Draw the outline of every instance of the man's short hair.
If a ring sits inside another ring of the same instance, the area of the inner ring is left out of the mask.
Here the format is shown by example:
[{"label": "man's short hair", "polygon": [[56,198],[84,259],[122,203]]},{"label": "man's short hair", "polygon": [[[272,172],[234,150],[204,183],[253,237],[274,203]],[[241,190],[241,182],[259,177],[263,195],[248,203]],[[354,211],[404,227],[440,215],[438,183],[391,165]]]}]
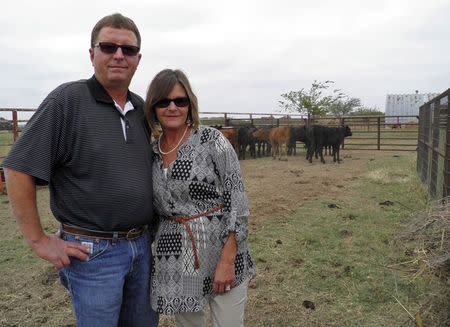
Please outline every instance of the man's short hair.
[{"label": "man's short hair", "polygon": [[124,29],[132,31],[135,35],[137,39],[137,46],[140,47],[141,45],[141,37],[138,29],[135,23],[130,18],[126,17],[119,13],[114,13],[114,14],[106,16],[101,19],[97,23],[94,27],[91,34],[91,48],[94,47],[101,29],[105,27],[110,27],[118,29]]}]

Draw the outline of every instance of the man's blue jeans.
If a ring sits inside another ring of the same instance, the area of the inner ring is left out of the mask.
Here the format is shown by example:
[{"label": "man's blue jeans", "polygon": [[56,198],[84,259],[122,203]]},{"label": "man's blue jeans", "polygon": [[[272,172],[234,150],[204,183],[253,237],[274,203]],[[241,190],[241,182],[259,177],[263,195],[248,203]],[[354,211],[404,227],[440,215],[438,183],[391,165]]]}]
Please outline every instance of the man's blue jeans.
[{"label": "man's blue jeans", "polygon": [[157,327],[159,318],[158,314],[151,309],[149,295],[151,267],[151,257],[149,237],[148,232],[135,240],[106,240],[70,234],[62,232],[61,238],[67,241],[80,243],[85,242],[92,244],[92,252],[88,261],[81,261],[72,257],[70,265],[60,269],[59,273],[62,284],[69,290],[76,317],[78,327],[94,327],[117,326],[138,327],[142,326],[149,327]]}]

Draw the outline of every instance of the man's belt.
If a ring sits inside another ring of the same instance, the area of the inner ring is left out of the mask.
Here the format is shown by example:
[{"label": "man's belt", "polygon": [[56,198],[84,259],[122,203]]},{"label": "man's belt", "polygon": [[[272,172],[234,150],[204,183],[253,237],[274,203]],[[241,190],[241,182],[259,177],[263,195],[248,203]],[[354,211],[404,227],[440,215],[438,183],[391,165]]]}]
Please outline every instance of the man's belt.
[{"label": "man's belt", "polygon": [[62,226],[62,232],[70,234],[86,236],[102,239],[112,240],[115,239],[121,239],[132,240],[137,238],[143,235],[147,229],[147,225],[145,225],[125,231],[103,231],[93,230],[87,229],[72,225],[63,223]]}]

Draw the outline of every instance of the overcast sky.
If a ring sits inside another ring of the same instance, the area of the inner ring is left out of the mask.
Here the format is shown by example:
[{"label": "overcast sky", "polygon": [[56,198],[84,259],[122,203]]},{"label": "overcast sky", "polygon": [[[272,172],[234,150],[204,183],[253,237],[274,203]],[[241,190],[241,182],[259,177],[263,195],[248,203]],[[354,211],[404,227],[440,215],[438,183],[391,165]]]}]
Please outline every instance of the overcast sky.
[{"label": "overcast sky", "polygon": [[2,65],[0,84],[0,108],[12,107],[35,108],[51,90],[63,82],[90,77],[93,72],[88,53],[91,29],[101,17],[117,11],[133,19],[138,26],[142,36],[142,59],[130,88],[144,97],[148,84],[155,74],[165,68],[180,68],[187,74],[199,99],[201,112],[280,112],[278,102],[282,93],[309,88],[314,80],[334,80],[336,88],[351,96],[360,98],[364,105],[384,110],[386,93],[442,92],[450,87],[450,19],[450,1],[446,0],[343,0],[339,1],[315,0],[241,0],[211,1],[89,0],[37,0],[2,1],[0,13],[0,61]]}]

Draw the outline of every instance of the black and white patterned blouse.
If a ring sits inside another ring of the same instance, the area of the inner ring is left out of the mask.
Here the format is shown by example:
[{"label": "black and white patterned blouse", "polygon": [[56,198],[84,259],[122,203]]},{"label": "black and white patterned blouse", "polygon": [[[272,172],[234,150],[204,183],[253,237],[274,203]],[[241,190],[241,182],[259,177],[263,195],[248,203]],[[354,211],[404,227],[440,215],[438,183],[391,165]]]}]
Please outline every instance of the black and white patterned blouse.
[{"label": "black and white patterned blouse", "polygon": [[[222,249],[230,231],[236,232],[238,247],[235,263],[236,285],[254,276],[255,270],[248,251],[247,240],[248,231],[247,222],[249,213],[247,197],[245,192],[238,159],[230,143],[218,130],[209,127],[202,126],[192,131],[186,142],[178,148],[177,158],[168,168],[166,177],[163,170],[163,163],[159,154],[157,140],[153,145],[155,153],[153,168],[154,207],[161,219],[154,245],[155,252],[151,294],[152,307],[158,312],[164,314],[201,311],[214,294],[212,287],[215,269],[220,257]],[[225,205],[222,209],[211,214],[188,222],[194,236],[199,262],[199,269],[194,268],[194,252],[191,240],[184,225],[173,221],[174,217],[198,215],[221,204]]]}]

